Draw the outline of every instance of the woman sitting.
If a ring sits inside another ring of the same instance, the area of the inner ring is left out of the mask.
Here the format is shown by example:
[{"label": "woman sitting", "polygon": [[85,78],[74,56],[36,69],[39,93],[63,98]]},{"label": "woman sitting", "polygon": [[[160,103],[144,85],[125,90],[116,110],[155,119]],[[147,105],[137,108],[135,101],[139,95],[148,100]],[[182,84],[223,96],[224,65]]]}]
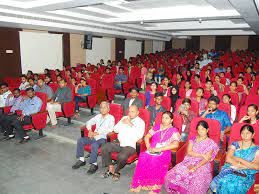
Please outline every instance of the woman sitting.
[{"label": "woman sitting", "polygon": [[162,82],[162,85],[161,86],[163,90],[164,96],[169,96],[170,95],[171,83],[169,77],[165,76]]},{"label": "woman sitting", "polygon": [[215,83],[214,81],[215,86],[219,86],[218,87],[219,92],[224,92],[225,87],[220,81],[220,77],[221,76],[218,75],[214,76],[214,79]]},{"label": "woman sitting", "polygon": [[178,112],[181,116],[183,118],[182,133],[182,141],[185,142],[187,140],[190,128],[190,124],[193,118],[196,117],[196,113],[190,110],[191,106],[191,100],[187,98],[186,98],[182,101],[182,105],[179,107]]},{"label": "woman sitting", "polygon": [[247,115],[246,115],[238,122],[241,123],[248,123],[252,125],[257,125],[258,123],[259,118],[257,117],[259,117],[258,106],[254,104],[250,104],[247,109]]},{"label": "woman sitting", "polygon": [[182,91],[180,88],[180,94],[181,98],[190,98],[193,90],[192,91],[191,82],[190,81],[186,81],[184,87],[184,88]]},{"label": "woman sitting", "polygon": [[156,82],[152,82],[150,85],[150,91],[148,91],[145,93],[146,101],[146,107],[147,109],[150,105],[150,101],[154,99],[154,96],[157,91],[157,86]]},{"label": "woman sitting", "polygon": [[196,89],[196,97],[193,97],[192,100],[194,100],[198,102],[199,104],[199,115],[206,110],[206,107],[208,103],[207,99],[206,99],[203,97],[204,93],[204,89],[200,87]]},{"label": "woman sitting", "polygon": [[74,97],[74,100],[76,104],[75,109],[76,113],[76,117],[80,116],[79,115],[79,102],[86,102],[86,100],[87,96],[91,95],[91,87],[88,85],[87,84],[85,79],[83,78],[81,78],[80,82],[81,83],[77,85],[75,89],[75,93],[78,94],[78,95]]},{"label": "woman sitting", "polygon": [[252,126],[247,124],[242,127],[240,131],[241,137],[241,141],[233,142],[229,147],[226,158],[226,164],[223,166],[219,175],[214,178],[210,186],[211,190],[216,193],[225,194],[231,193],[244,194],[248,191],[253,184],[255,180],[254,176],[259,170],[259,146],[256,146],[253,142],[254,130]]},{"label": "woman sitting", "polygon": [[171,101],[171,112],[174,112],[175,110],[175,106],[176,102],[179,98],[179,89],[177,85],[173,85],[171,88],[171,93],[170,97]]},{"label": "woman sitting", "polygon": [[231,96],[228,94],[224,94],[222,97],[222,99],[223,103],[228,104],[230,105],[231,109],[231,118],[230,120],[233,125],[234,120],[235,122],[236,116],[236,107],[232,104],[231,100]]},{"label": "woman sitting", "polygon": [[142,190],[148,190],[152,193],[159,193],[164,183],[164,178],[168,170],[169,165],[171,161],[171,150],[179,147],[180,135],[177,129],[172,126],[173,119],[173,115],[170,111],[165,111],[162,116],[162,123],[155,126],[149,132],[145,137],[145,142],[147,149],[147,151],[140,154],[138,161],[133,178],[131,189],[132,192],[139,192]]},{"label": "woman sitting", "polygon": [[207,122],[203,121],[199,121],[197,125],[197,130],[198,136],[190,138],[187,150],[187,153],[182,162],[178,164],[172,169],[167,173],[165,180],[165,189],[170,193],[179,193],[184,194],[188,193],[199,194],[206,194],[212,179],[212,170],[210,162],[213,161],[219,149],[216,143],[211,139],[208,136],[209,127]]}]

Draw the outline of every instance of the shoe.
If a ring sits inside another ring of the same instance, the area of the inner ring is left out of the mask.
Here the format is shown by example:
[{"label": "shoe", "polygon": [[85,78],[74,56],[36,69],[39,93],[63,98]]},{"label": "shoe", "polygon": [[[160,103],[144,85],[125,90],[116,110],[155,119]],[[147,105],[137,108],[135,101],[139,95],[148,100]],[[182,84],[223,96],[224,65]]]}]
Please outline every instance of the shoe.
[{"label": "shoe", "polygon": [[27,143],[30,139],[31,138],[25,138],[27,139],[24,138],[18,142],[21,144]]},{"label": "shoe", "polygon": [[113,175],[113,172],[112,174],[109,170],[103,174],[102,175],[101,177],[105,179]]},{"label": "shoe", "polygon": [[87,162],[83,162],[79,160],[72,166],[72,169],[76,169],[80,168],[80,167],[85,165],[86,163]]},{"label": "shoe", "polygon": [[6,136],[2,138],[1,141],[7,141],[12,139],[16,137],[14,136],[12,137]]},{"label": "shoe", "polygon": [[88,171],[87,170],[87,174],[94,174],[98,169],[98,165],[91,164],[91,165]]}]

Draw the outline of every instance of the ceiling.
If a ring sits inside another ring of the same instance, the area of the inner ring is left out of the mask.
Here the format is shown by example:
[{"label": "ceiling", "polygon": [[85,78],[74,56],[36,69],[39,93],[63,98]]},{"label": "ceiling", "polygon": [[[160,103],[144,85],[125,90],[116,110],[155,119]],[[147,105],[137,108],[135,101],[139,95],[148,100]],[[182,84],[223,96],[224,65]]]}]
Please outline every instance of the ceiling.
[{"label": "ceiling", "polygon": [[91,33],[95,35],[120,37],[136,39],[148,39],[168,41],[173,37],[186,37],[198,35],[252,35],[259,34],[259,0],[0,0],[0,26],[36,29],[77,33]]}]

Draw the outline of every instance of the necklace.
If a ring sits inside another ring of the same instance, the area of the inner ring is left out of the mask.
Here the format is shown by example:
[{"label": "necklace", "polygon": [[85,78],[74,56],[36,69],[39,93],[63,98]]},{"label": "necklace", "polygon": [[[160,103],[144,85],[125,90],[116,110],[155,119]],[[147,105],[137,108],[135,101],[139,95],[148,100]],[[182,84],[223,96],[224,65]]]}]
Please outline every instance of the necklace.
[{"label": "necklace", "polygon": [[[170,129],[171,126],[167,128],[162,128],[161,132],[160,132],[160,144],[164,138],[168,131],[170,131],[168,129]],[[167,129],[167,130],[166,130]],[[165,131],[165,132],[164,131]],[[164,133],[163,132],[164,132]]]},{"label": "necklace", "polygon": [[199,142],[197,140],[198,140],[198,136],[196,139],[196,142],[198,143],[202,141],[206,140],[208,137],[206,135],[206,137],[201,139]]},{"label": "necklace", "polygon": [[[242,140],[242,145],[240,154],[240,158],[242,158],[243,154],[243,152],[244,142]],[[253,142],[252,141],[248,149],[251,148]]]}]

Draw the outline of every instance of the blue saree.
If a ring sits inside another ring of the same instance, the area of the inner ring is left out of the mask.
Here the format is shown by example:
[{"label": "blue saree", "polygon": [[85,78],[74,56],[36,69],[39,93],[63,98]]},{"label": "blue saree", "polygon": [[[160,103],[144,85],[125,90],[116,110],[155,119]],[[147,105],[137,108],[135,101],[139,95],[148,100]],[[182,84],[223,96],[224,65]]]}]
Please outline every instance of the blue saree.
[{"label": "blue saree", "polygon": [[[212,191],[217,193],[218,194],[233,194],[231,193],[245,194],[250,189],[253,184],[255,180],[254,175],[259,171],[255,170],[246,169],[238,170],[237,169],[237,172],[248,175],[245,177],[239,176],[231,173],[235,171],[232,167],[231,169],[231,164],[226,163],[222,168],[219,174],[213,180],[210,185],[210,187]],[[238,142],[234,142],[230,145],[235,148],[234,156],[241,158],[247,161],[252,162],[256,156],[256,152],[259,151],[259,146],[254,146],[250,148],[242,150],[239,145]]]}]

